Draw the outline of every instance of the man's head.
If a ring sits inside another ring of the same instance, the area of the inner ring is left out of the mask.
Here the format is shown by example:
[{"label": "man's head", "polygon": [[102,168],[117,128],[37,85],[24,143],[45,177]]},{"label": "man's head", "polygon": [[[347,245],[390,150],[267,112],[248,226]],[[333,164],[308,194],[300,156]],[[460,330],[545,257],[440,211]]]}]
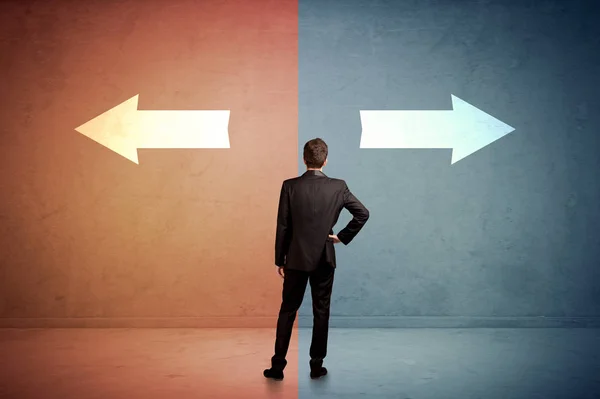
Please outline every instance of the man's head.
[{"label": "man's head", "polygon": [[327,164],[328,146],[323,140],[319,138],[317,138],[307,141],[304,147],[303,154],[304,162],[309,169],[320,169]]}]

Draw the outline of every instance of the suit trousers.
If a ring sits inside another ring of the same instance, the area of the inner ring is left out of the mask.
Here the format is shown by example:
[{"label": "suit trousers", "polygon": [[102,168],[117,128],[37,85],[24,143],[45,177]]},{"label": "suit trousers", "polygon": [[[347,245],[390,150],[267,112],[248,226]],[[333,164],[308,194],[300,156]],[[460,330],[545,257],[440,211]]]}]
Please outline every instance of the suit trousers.
[{"label": "suit trousers", "polygon": [[330,303],[335,269],[325,261],[324,251],[317,268],[312,272],[285,269],[282,298],[282,302],[278,318],[275,347],[275,353],[271,360],[272,368],[278,370],[283,370],[287,364],[286,357],[297,312],[302,303],[308,280],[310,281],[313,313],[313,320],[312,339],[310,349],[310,363],[311,369],[317,369],[322,366],[327,350],[328,333],[330,310]]}]

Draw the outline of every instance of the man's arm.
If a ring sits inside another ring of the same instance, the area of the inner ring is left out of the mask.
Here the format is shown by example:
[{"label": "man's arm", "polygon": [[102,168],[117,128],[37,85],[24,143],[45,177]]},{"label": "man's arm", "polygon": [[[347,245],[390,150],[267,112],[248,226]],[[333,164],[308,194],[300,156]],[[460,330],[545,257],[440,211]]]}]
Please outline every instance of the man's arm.
[{"label": "man's arm", "polygon": [[285,265],[287,253],[288,252],[291,239],[292,228],[288,189],[284,181],[282,185],[279,202],[277,219],[277,223],[275,245],[275,265],[281,267]]},{"label": "man's arm", "polygon": [[346,227],[339,232],[337,236],[342,243],[346,245],[351,242],[354,237],[355,237],[365,224],[369,217],[369,211],[350,191],[346,183],[344,181],[344,192],[343,196],[344,200],[344,207],[353,215],[353,219],[348,223]]}]

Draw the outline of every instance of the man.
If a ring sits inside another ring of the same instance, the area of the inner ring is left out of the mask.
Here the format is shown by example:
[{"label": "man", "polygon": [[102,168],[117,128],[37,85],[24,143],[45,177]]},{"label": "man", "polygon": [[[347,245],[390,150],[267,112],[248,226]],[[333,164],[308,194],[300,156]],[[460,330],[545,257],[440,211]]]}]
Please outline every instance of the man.
[{"label": "man", "polygon": [[[357,235],[369,218],[369,211],[350,191],[344,180],[327,177],[321,170],[327,163],[328,147],[322,139],[317,138],[307,142],[304,147],[303,158],[308,170],[301,176],[285,180],[282,185],[278,210],[275,246],[275,265],[279,267],[278,271],[284,280],[281,306],[278,318],[275,347],[275,353],[271,360],[271,368],[264,370],[264,377],[279,380],[284,378],[283,370],[287,364],[286,357],[297,312],[301,305],[308,281],[310,281],[313,309],[313,326],[310,353],[310,378],[319,378],[327,374],[327,369],[321,365],[326,357],[331,294],[336,264],[334,244],[341,242],[346,245]],[[335,236],[332,229],[344,207],[352,213],[353,219]]]}]

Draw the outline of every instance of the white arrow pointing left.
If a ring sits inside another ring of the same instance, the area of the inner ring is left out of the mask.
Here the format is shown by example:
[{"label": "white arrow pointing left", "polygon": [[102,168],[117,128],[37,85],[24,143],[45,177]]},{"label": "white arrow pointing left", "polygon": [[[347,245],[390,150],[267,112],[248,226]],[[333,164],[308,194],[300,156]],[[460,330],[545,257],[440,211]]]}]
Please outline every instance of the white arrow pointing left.
[{"label": "white arrow pointing left", "polygon": [[138,94],[75,129],[79,132],[126,158],[139,165],[137,148],[168,148],[172,149],[203,148],[230,148],[228,129],[230,110],[138,110]]}]

